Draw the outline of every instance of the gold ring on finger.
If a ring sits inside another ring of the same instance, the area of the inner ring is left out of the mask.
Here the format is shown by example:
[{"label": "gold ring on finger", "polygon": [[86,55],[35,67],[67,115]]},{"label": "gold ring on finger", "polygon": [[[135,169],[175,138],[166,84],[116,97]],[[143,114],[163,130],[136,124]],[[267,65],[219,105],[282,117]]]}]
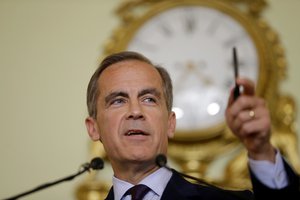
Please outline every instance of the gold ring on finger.
[{"label": "gold ring on finger", "polygon": [[255,114],[254,110],[250,110],[248,114],[249,114],[249,115],[252,120],[255,116]]}]

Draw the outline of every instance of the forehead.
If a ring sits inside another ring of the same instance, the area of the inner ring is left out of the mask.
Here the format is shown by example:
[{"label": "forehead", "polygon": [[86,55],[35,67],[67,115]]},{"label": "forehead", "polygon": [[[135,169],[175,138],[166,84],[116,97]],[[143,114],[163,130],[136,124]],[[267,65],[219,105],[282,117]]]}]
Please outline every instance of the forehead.
[{"label": "forehead", "polygon": [[162,88],[162,79],[158,71],[152,65],[142,61],[136,60],[125,60],[127,61],[122,61],[114,64],[108,67],[104,70],[99,78],[98,83],[100,86],[100,93],[106,90],[116,90],[123,86],[124,87],[130,87],[134,88],[145,87],[151,87]]}]

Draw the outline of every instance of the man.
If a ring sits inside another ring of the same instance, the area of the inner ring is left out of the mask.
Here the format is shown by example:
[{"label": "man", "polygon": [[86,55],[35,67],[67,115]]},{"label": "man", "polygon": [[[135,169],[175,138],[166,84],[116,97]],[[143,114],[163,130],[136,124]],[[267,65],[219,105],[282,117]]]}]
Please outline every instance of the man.
[{"label": "man", "polygon": [[[171,111],[172,105],[172,84],[168,74],[163,68],[153,65],[146,57],[134,52],[122,52],[108,56],[104,59],[93,75],[88,86],[87,101],[89,116],[85,121],[88,132],[92,140],[101,141],[114,171],[113,186],[108,195],[107,199],[126,200],[134,199],[134,195],[129,190],[135,185],[145,185],[145,199],[252,199],[253,195],[248,191],[235,192],[227,191],[207,186],[192,184],[183,179],[176,171],[158,167],[155,163],[157,155],[162,154],[167,155],[168,139],[174,136],[176,121],[175,113]],[[257,199],[263,199],[265,195],[277,197],[293,193],[299,197],[299,179],[282,159],[270,142],[270,119],[268,111],[262,99],[254,96],[254,85],[248,80],[238,79],[238,84],[244,87],[243,93],[238,99],[234,101],[231,93],[226,114],[226,118],[229,126],[235,134],[247,148],[249,157],[254,193]],[[283,179],[276,182],[272,174],[267,177],[263,170],[269,171],[270,167],[274,168],[274,175]]]}]

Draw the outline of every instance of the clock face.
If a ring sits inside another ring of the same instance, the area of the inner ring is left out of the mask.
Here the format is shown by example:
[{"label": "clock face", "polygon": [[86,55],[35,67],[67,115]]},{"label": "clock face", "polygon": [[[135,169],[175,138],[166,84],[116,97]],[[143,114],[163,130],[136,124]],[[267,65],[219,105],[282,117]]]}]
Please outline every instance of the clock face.
[{"label": "clock face", "polygon": [[143,54],[156,64],[160,65],[168,70],[173,81],[174,91],[174,97],[173,110],[175,111],[177,119],[177,130],[176,137],[185,137],[186,134],[190,137],[207,137],[218,129],[224,129],[225,117],[224,115],[230,90],[234,84],[233,60],[232,51],[233,47],[236,47],[238,55],[239,69],[240,76],[249,78],[257,82],[259,67],[259,59],[255,44],[245,27],[237,20],[231,16],[217,9],[205,6],[179,6],[170,8],[151,17],[142,24],[135,33],[127,45],[127,50],[137,51]]}]

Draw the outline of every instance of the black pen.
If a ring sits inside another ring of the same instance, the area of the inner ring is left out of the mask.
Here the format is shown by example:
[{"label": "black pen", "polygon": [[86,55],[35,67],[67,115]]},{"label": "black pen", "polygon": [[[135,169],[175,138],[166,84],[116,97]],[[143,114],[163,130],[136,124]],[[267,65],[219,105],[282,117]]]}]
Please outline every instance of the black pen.
[{"label": "black pen", "polygon": [[237,84],[236,80],[238,77],[238,64],[237,51],[235,47],[233,47],[233,57],[234,73],[235,82],[234,93],[234,100],[235,100],[239,97],[240,93],[240,89],[238,84]]}]

